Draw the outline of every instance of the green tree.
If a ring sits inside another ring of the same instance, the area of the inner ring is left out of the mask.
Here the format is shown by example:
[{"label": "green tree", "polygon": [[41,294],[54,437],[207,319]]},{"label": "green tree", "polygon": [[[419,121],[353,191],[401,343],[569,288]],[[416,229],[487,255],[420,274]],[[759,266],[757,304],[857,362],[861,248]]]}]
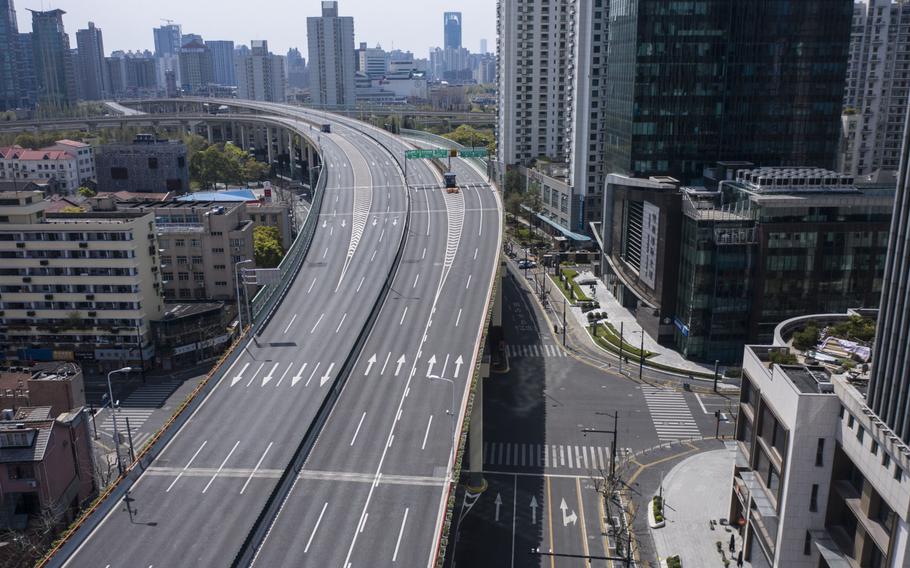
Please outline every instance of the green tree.
[{"label": "green tree", "polygon": [[230,183],[237,184],[252,181],[258,181],[267,175],[269,170],[268,165],[256,161],[254,157],[247,152],[232,144],[209,145],[201,151],[195,152],[190,160],[190,172],[192,180],[199,183],[202,188],[209,188],[216,183]]},{"label": "green tree", "polygon": [[80,196],[88,198],[94,197],[98,194],[96,191],[90,188],[82,186],[78,188],[77,192]]},{"label": "green tree", "polygon": [[277,227],[263,226],[254,227],[253,234],[254,256],[257,267],[263,268],[274,268],[278,266],[284,255],[284,251],[280,243],[280,235]]},{"label": "green tree", "polygon": [[495,149],[495,138],[492,131],[488,130],[480,130],[466,124],[462,124],[453,131],[446,134],[444,136],[463,146],[474,147],[485,147],[492,153]]}]

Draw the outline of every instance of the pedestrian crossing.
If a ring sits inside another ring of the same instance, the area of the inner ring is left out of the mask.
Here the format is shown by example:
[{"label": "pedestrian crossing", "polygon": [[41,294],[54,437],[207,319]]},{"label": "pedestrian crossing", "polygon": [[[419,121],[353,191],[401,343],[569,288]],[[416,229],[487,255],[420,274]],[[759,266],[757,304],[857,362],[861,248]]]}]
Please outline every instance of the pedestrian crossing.
[{"label": "pedestrian crossing", "polygon": [[[528,468],[556,470],[608,471],[610,466],[610,447],[598,446],[496,442],[484,442],[484,468]],[[630,448],[620,448],[620,454],[632,453]]]},{"label": "pedestrian crossing", "polygon": [[508,344],[508,354],[510,358],[525,357],[567,357],[566,352],[559,347],[546,344],[516,345]]},{"label": "pedestrian crossing", "polygon": [[701,433],[693,417],[683,394],[673,390],[669,390],[648,386],[643,386],[642,391],[660,442],[674,441],[701,437]]},{"label": "pedestrian crossing", "polygon": [[[116,412],[117,429],[122,436],[123,444],[129,444],[129,438],[127,432],[127,419],[129,422],[129,430],[132,435],[134,448],[139,449],[151,436],[152,432],[140,432],[141,428],[149,418],[158,408],[162,407],[173,393],[183,382],[175,380],[161,382],[147,383],[138,388],[126,398],[120,401],[120,405]],[[109,407],[104,419],[98,423],[98,431],[105,433],[112,441],[114,434],[114,417]]]}]

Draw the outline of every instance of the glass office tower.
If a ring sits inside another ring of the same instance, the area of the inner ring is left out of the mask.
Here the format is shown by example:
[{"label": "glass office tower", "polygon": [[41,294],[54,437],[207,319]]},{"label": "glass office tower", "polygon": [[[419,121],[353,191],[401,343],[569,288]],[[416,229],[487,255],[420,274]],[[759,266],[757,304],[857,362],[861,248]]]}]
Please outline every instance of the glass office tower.
[{"label": "glass office tower", "polygon": [[639,177],[668,174],[687,184],[701,179],[705,164],[744,159],[763,166],[793,165],[835,168],[853,7],[852,0],[701,0],[682,2],[659,0],[612,0],[610,4],[609,48],[606,78],[606,171]]}]

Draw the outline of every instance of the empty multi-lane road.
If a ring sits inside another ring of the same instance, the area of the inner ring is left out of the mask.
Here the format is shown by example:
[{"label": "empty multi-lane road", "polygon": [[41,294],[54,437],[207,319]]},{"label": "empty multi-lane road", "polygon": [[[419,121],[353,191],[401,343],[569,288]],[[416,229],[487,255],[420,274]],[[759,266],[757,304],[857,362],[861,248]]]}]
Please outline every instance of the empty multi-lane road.
[{"label": "empty multi-lane road", "polygon": [[[459,162],[459,174],[466,185],[460,193],[445,193],[438,171],[427,161],[410,165],[406,185],[400,162],[408,146],[403,140],[348,119],[332,117],[333,133],[318,135],[327,183],[317,230],[306,260],[280,306],[257,339],[244,344],[242,353],[186,423],[132,487],[129,502],[114,508],[67,559],[57,559],[67,566],[219,566],[232,564],[325,399],[336,389],[342,390],[289,494],[283,497],[278,515],[266,520],[265,538],[253,542],[253,563],[263,566],[427,566],[434,560],[453,468],[454,440],[460,429],[488,310],[501,236],[501,201],[479,171]],[[269,116],[314,139],[311,123],[325,122],[325,115],[297,108],[262,103],[225,101]],[[372,310],[384,296],[379,315],[360,352],[352,352]],[[388,296],[380,294],[400,251],[401,257]],[[338,377],[351,356],[357,358],[348,377]]]}]

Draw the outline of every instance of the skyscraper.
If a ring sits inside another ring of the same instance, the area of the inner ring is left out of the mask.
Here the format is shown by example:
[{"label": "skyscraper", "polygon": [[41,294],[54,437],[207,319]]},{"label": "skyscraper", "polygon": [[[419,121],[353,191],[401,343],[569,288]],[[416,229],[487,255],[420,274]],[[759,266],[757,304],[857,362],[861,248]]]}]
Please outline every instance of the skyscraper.
[{"label": "skyscraper", "polygon": [[462,12],[444,12],[444,49],[460,49],[462,46]]},{"label": "skyscraper", "polygon": [[851,0],[709,0],[691,3],[674,3],[671,10],[665,0],[612,0],[610,9],[609,50],[606,72],[606,144],[605,161],[609,172],[644,177],[668,174],[687,184],[702,179],[704,165],[720,161],[746,160],[763,166],[798,165],[835,168],[853,4]]},{"label": "skyscraper", "polygon": [[354,70],[354,23],[352,17],[338,17],[338,1],[322,1],[322,17],[307,17],[308,51],[311,71],[309,79],[311,88],[311,96],[314,104],[332,107],[351,107],[355,104]]},{"label": "skyscraper", "polygon": [[235,71],[234,48],[234,41],[219,41],[206,41],[205,44],[211,50],[213,63],[214,82],[219,85],[235,86],[238,84]]},{"label": "skyscraper", "polygon": [[488,53],[488,43],[487,39],[481,39],[480,42],[480,55],[484,55]]},{"label": "skyscraper", "polygon": [[34,50],[31,32],[18,33],[18,63],[17,78],[21,104],[27,107],[33,107],[37,100],[37,84],[33,54]]},{"label": "skyscraper", "polygon": [[203,43],[197,40],[193,40],[179,48],[178,52],[181,86],[186,94],[198,94],[206,87],[214,82],[214,68],[211,50]]},{"label": "skyscraper", "polygon": [[20,100],[20,89],[18,79],[18,58],[19,50],[18,46],[19,38],[18,27],[13,0],[0,0],[0,111],[11,109],[18,107]]},{"label": "skyscraper", "polygon": [[78,30],[76,34],[78,53],[76,60],[77,80],[80,84],[82,97],[86,100],[102,100],[110,96],[110,82],[105,61],[102,32],[93,22],[89,22],[87,29]]},{"label": "skyscraper", "polygon": [[908,86],[903,76],[905,63],[910,54],[910,1],[871,0],[867,2],[857,2],[854,6],[854,14],[843,118],[845,133],[839,170],[856,175],[866,175],[880,169],[898,171],[902,137],[901,127],[907,110]]},{"label": "skyscraper", "polygon": [[238,88],[237,97],[242,99],[286,103],[287,79],[285,71],[284,58],[269,52],[267,40],[252,40],[250,54],[237,57],[236,63],[236,72]]},{"label": "skyscraper", "polygon": [[910,243],[906,240],[910,227],[910,112],[905,119],[901,150],[900,167],[883,282],[883,288],[872,358],[872,369],[867,397],[871,408],[903,441],[910,441],[910,336]]},{"label": "skyscraper", "polygon": [[59,9],[47,11],[32,11],[32,37],[35,71],[38,94],[38,104],[45,110],[51,111],[72,105],[76,100],[76,83],[69,39],[65,32],[62,17],[65,12]]},{"label": "skyscraper", "polygon": [[176,24],[170,24],[153,29],[155,53],[155,57],[161,57],[169,55],[176,55],[178,50],[181,46],[181,26]]},{"label": "skyscraper", "polygon": [[306,60],[302,56],[300,52],[297,48],[292,48],[288,50],[286,57],[288,88],[303,88],[307,86],[307,75]]}]

